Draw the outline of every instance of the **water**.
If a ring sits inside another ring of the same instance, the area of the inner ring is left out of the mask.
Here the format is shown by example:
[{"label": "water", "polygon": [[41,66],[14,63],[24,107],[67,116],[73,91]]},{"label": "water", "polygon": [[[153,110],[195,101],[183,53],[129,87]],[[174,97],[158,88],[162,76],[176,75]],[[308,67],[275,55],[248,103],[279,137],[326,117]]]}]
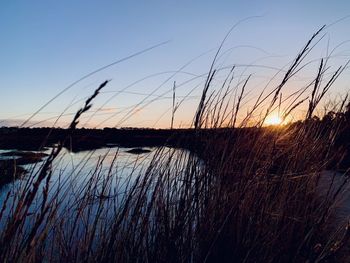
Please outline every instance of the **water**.
[{"label": "water", "polygon": [[[16,156],[2,156],[0,155],[0,160],[3,160],[14,159],[12,158]],[[0,148],[0,154],[9,152],[13,150],[1,150]]]},{"label": "water", "polygon": [[[146,169],[152,159],[157,148],[147,148],[150,152],[137,155],[126,152],[131,148],[123,148],[113,147],[111,148],[104,148],[91,151],[83,151],[76,153],[70,152],[64,148],[56,159],[52,167],[53,173],[50,182],[52,186],[58,184],[58,180],[68,182],[75,185],[79,185],[89,180],[97,165],[100,173],[106,173],[111,166],[113,160],[115,157],[115,162],[113,166],[113,175],[120,178],[141,173]],[[21,166],[28,171],[28,174],[22,178],[4,186],[0,191],[0,202],[8,190],[19,187],[27,182],[30,176],[38,171],[44,162],[36,162],[38,163]],[[12,159],[17,156],[0,156],[1,160]],[[10,152],[12,150],[0,150],[0,153]],[[43,152],[50,154],[51,149]]]},{"label": "water", "polygon": [[[65,209],[70,206],[76,205],[77,200],[82,199],[89,186],[92,188],[90,201],[98,203],[99,199],[118,195],[122,200],[122,195],[130,189],[138,177],[144,175],[155,156],[161,151],[162,161],[157,165],[162,165],[162,162],[168,162],[164,167],[169,170],[172,167],[184,165],[181,163],[175,163],[180,160],[179,155],[189,155],[189,151],[164,147],[160,148],[145,148],[151,152],[139,154],[127,153],[131,148],[108,147],[91,151],[83,151],[76,153],[72,153],[65,149],[62,150],[53,163],[51,179],[48,182],[49,187],[48,200],[55,198],[61,202],[60,208]],[[0,189],[0,210],[9,190],[11,193],[6,210],[7,214],[11,212],[11,205],[16,204],[19,199],[19,194],[25,186],[41,169],[43,162],[22,166],[29,172],[24,177],[11,183],[6,185]],[[45,178],[41,183],[40,188],[29,210],[29,214],[37,212],[42,205],[45,187],[47,183]],[[50,153],[52,149],[48,149],[45,153]],[[14,158],[2,156],[3,159],[8,158]],[[8,150],[0,150],[2,152],[7,152]]]}]

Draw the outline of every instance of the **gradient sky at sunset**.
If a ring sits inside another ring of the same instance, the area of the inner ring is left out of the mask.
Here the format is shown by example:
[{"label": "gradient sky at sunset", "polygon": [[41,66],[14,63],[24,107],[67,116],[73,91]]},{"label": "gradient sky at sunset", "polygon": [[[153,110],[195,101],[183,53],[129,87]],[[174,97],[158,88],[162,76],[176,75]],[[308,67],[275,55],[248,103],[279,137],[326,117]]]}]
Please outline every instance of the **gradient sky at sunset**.
[{"label": "gradient sky at sunset", "polygon": [[[128,56],[153,45],[170,40],[167,44],[113,66],[81,82],[60,96],[33,118],[28,124],[50,125],[60,113],[65,112],[58,125],[63,126],[88,95],[105,79],[113,79],[97,100],[95,106],[82,122],[90,127],[117,126],[128,126],[167,127],[170,123],[171,91],[174,80],[178,84],[177,101],[188,95],[176,117],[176,126],[188,126],[195,111],[204,78],[216,49],[231,26],[243,19],[250,18],[243,22],[233,31],[225,44],[223,51],[228,50],[220,60],[218,66],[250,64],[267,65],[278,68],[289,62],[313,33],[324,24],[330,24],[350,14],[350,2],[345,0],[339,1],[300,1],[198,1],[164,1],[159,0],[141,1],[93,1],[89,0],[33,1],[14,1],[1,1],[0,8],[0,31],[2,35],[0,45],[0,125],[18,125],[53,97],[74,81],[98,68]],[[350,38],[350,18],[346,18],[326,29],[327,35],[307,60],[320,59],[330,49]],[[251,97],[276,71],[256,67],[248,71],[256,76],[251,87]],[[350,56],[350,44],[345,42],[338,49],[331,65],[343,65]],[[344,74],[332,91],[332,95],[343,94],[350,88],[349,69]],[[315,71],[311,68],[305,70],[305,78],[310,77]],[[196,57],[189,65],[183,66]]]}]

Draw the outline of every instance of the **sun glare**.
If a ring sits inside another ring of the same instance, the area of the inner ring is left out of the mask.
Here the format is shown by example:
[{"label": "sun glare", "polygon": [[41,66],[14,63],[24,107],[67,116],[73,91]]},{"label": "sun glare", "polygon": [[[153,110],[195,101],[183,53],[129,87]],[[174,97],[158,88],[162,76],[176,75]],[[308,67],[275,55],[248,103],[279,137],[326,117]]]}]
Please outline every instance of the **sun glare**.
[{"label": "sun glare", "polygon": [[264,125],[281,125],[283,121],[282,120],[278,115],[270,115],[272,116],[268,116],[266,119],[264,123],[266,124]]}]

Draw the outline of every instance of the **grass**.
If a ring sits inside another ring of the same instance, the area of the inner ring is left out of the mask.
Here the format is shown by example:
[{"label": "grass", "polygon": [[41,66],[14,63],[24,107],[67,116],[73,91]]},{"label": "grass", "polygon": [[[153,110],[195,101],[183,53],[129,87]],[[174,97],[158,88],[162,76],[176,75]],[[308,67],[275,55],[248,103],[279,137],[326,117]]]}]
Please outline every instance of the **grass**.
[{"label": "grass", "polygon": [[[239,118],[244,96],[250,77],[242,81],[239,86],[230,86],[234,66],[223,84],[217,91],[210,91],[216,74],[215,65],[217,54],[210,69],[193,123],[196,132],[189,145],[190,151],[169,150],[161,147],[157,150],[146,171],[136,174],[136,164],[129,177],[122,181],[115,170],[118,153],[110,164],[109,171],[101,169],[106,157],[102,155],[89,175],[80,174],[85,178],[79,186],[73,186],[68,179],[57,180],[58,184],[52,185],[51,178],[65,141],[61,141],[46,160],[21,185],[20,189],[10,189],[1,209],[0,257],[3,262],[337,262],[344,259],[344,248],[347,244],[350,233],[346,224],[334,229],[333,207],[346,185],[347,179],[339,186],[330,183],[325,194],[321,195],[318,189],[323,171],[331,164],[335,167],[341,160],[342,152],[335,151],[334,144],[344,125],[344,121],[333,121],[330,126],[312,119],[313,113],[324,96],[345,67],[340,67],[328,79],[326,61],[322,59],[315,78],[309,86],[309,108],[303,122],[280,127],[263,127],[264,119],[277,108],[282,112],[284,119],[306,99],[300,96],[306,92],[294,94],[290,103],[282,109],[282,90],[291,78],[303,68],[303,62],[324,28],[320,28],[306,44],[285,72],[280,83],[268,95],[262,92],[246,116]],[[101,85],[76,114],[67,132],[67,140],[74,131],[82,114],[89,110],[93,100],[108,82]],[[338,115],[346,115],[346,99],[337,109]],[[253,117],[257,111],[263,112],[257,121]],[[177,107],[173,101],[173,116]],[[80,175],[78,166],[75,172]]]}]

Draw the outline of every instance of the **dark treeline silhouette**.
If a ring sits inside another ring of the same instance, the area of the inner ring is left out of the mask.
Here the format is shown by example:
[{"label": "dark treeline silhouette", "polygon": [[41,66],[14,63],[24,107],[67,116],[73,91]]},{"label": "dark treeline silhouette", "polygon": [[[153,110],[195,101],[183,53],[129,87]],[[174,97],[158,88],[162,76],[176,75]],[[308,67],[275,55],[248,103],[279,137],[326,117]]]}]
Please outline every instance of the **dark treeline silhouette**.
[{"label": "dark treeline silhouette", "polygon": [[[164,145],[171,137],[187,134],[191,134],[192,130],[178,130],[174,131],[170,130],[142,129],[126,128],[128,129],[115,129],[111,128],[97,129],[76,129],[74,132],[66,142],[65,147],[70,150],[73,151],[89,150],[114,145],[122,147],[148,147]],[[49,147],[64,139],[66,135],[66,129],[56,128],[10,128],[0,128],[0,149],[36,150],[45,147]]]},{"label": "dark treeline silhouette", "polygon": [[[224,134],[228,133],[232,136],[236,133],[244,133],[248,131],[259,131],[255,128],[250,128],[232,129],[228,128],[206,129],[197,130],[193,129],[158,129],[136,128],[126,128],[118,129],[114,128],[92,129],[80,128],[82,129],[75,129],[73,134],[68,137],[70,137],[65,143],[65,147],[69,150],[75,152],[79,151],[96,149],[109,146],[130,147],[148,147],[167,146],[193,149],[195,141],[200,144],[201,137],[214,136],[219,138]],[[0,130],[0,149],[12,149],[37,151],[54,145],[65,138],[67,129],[57,128],[29,128],[7,127],[2,127]],[[193,140],[194,136],[198,139]]]},{"label": "dark treeline silhouette", "polygon": [[[260,135],[267,129],[272,132],[266,133],[272,135],[281,129],[286,130],[298,128],[310,129],[318,133],[320,137],[330,139],[334,147],[333,155],[340,151],[342,156],[333,156],[334,160],[326,168],[343,170],[350,167],[350,102],[346,107],[346,111],[330,111],[321,118],[315,116],[280,127],[225,128],[201,129],[162,129],[140,128],[119,128],[89,129],[85,128],[75,129],[73,134],[69,135],[69,140],[65,140],[65,147],[69,150],[75,152],[96,149],[106,147],[152,147],[165,146],[188,149],[196,153],[203,158],[209,160],[215,159],[215,156],[222,156],[223,152],[220,148],[227,148],[226,145],[221,145],[220,141],[228,143],[226,138],[230,138],[230,142],[233,144],[238,135],[241,136],[252,137]],[[47,147],[51,147],[61,141],[65,138],[67,129],[59,128],[32,128],[2,127],[0,130],[0,149],[12,149],[34,151],[45,149]],[[213,146],[213,151],[207,152],[202,152],[206,146],[208,136],[216,142]],[[337,127],[337,133],[334,133],[334,127]],[[246,149],[248,153],[250,149]]]}]

